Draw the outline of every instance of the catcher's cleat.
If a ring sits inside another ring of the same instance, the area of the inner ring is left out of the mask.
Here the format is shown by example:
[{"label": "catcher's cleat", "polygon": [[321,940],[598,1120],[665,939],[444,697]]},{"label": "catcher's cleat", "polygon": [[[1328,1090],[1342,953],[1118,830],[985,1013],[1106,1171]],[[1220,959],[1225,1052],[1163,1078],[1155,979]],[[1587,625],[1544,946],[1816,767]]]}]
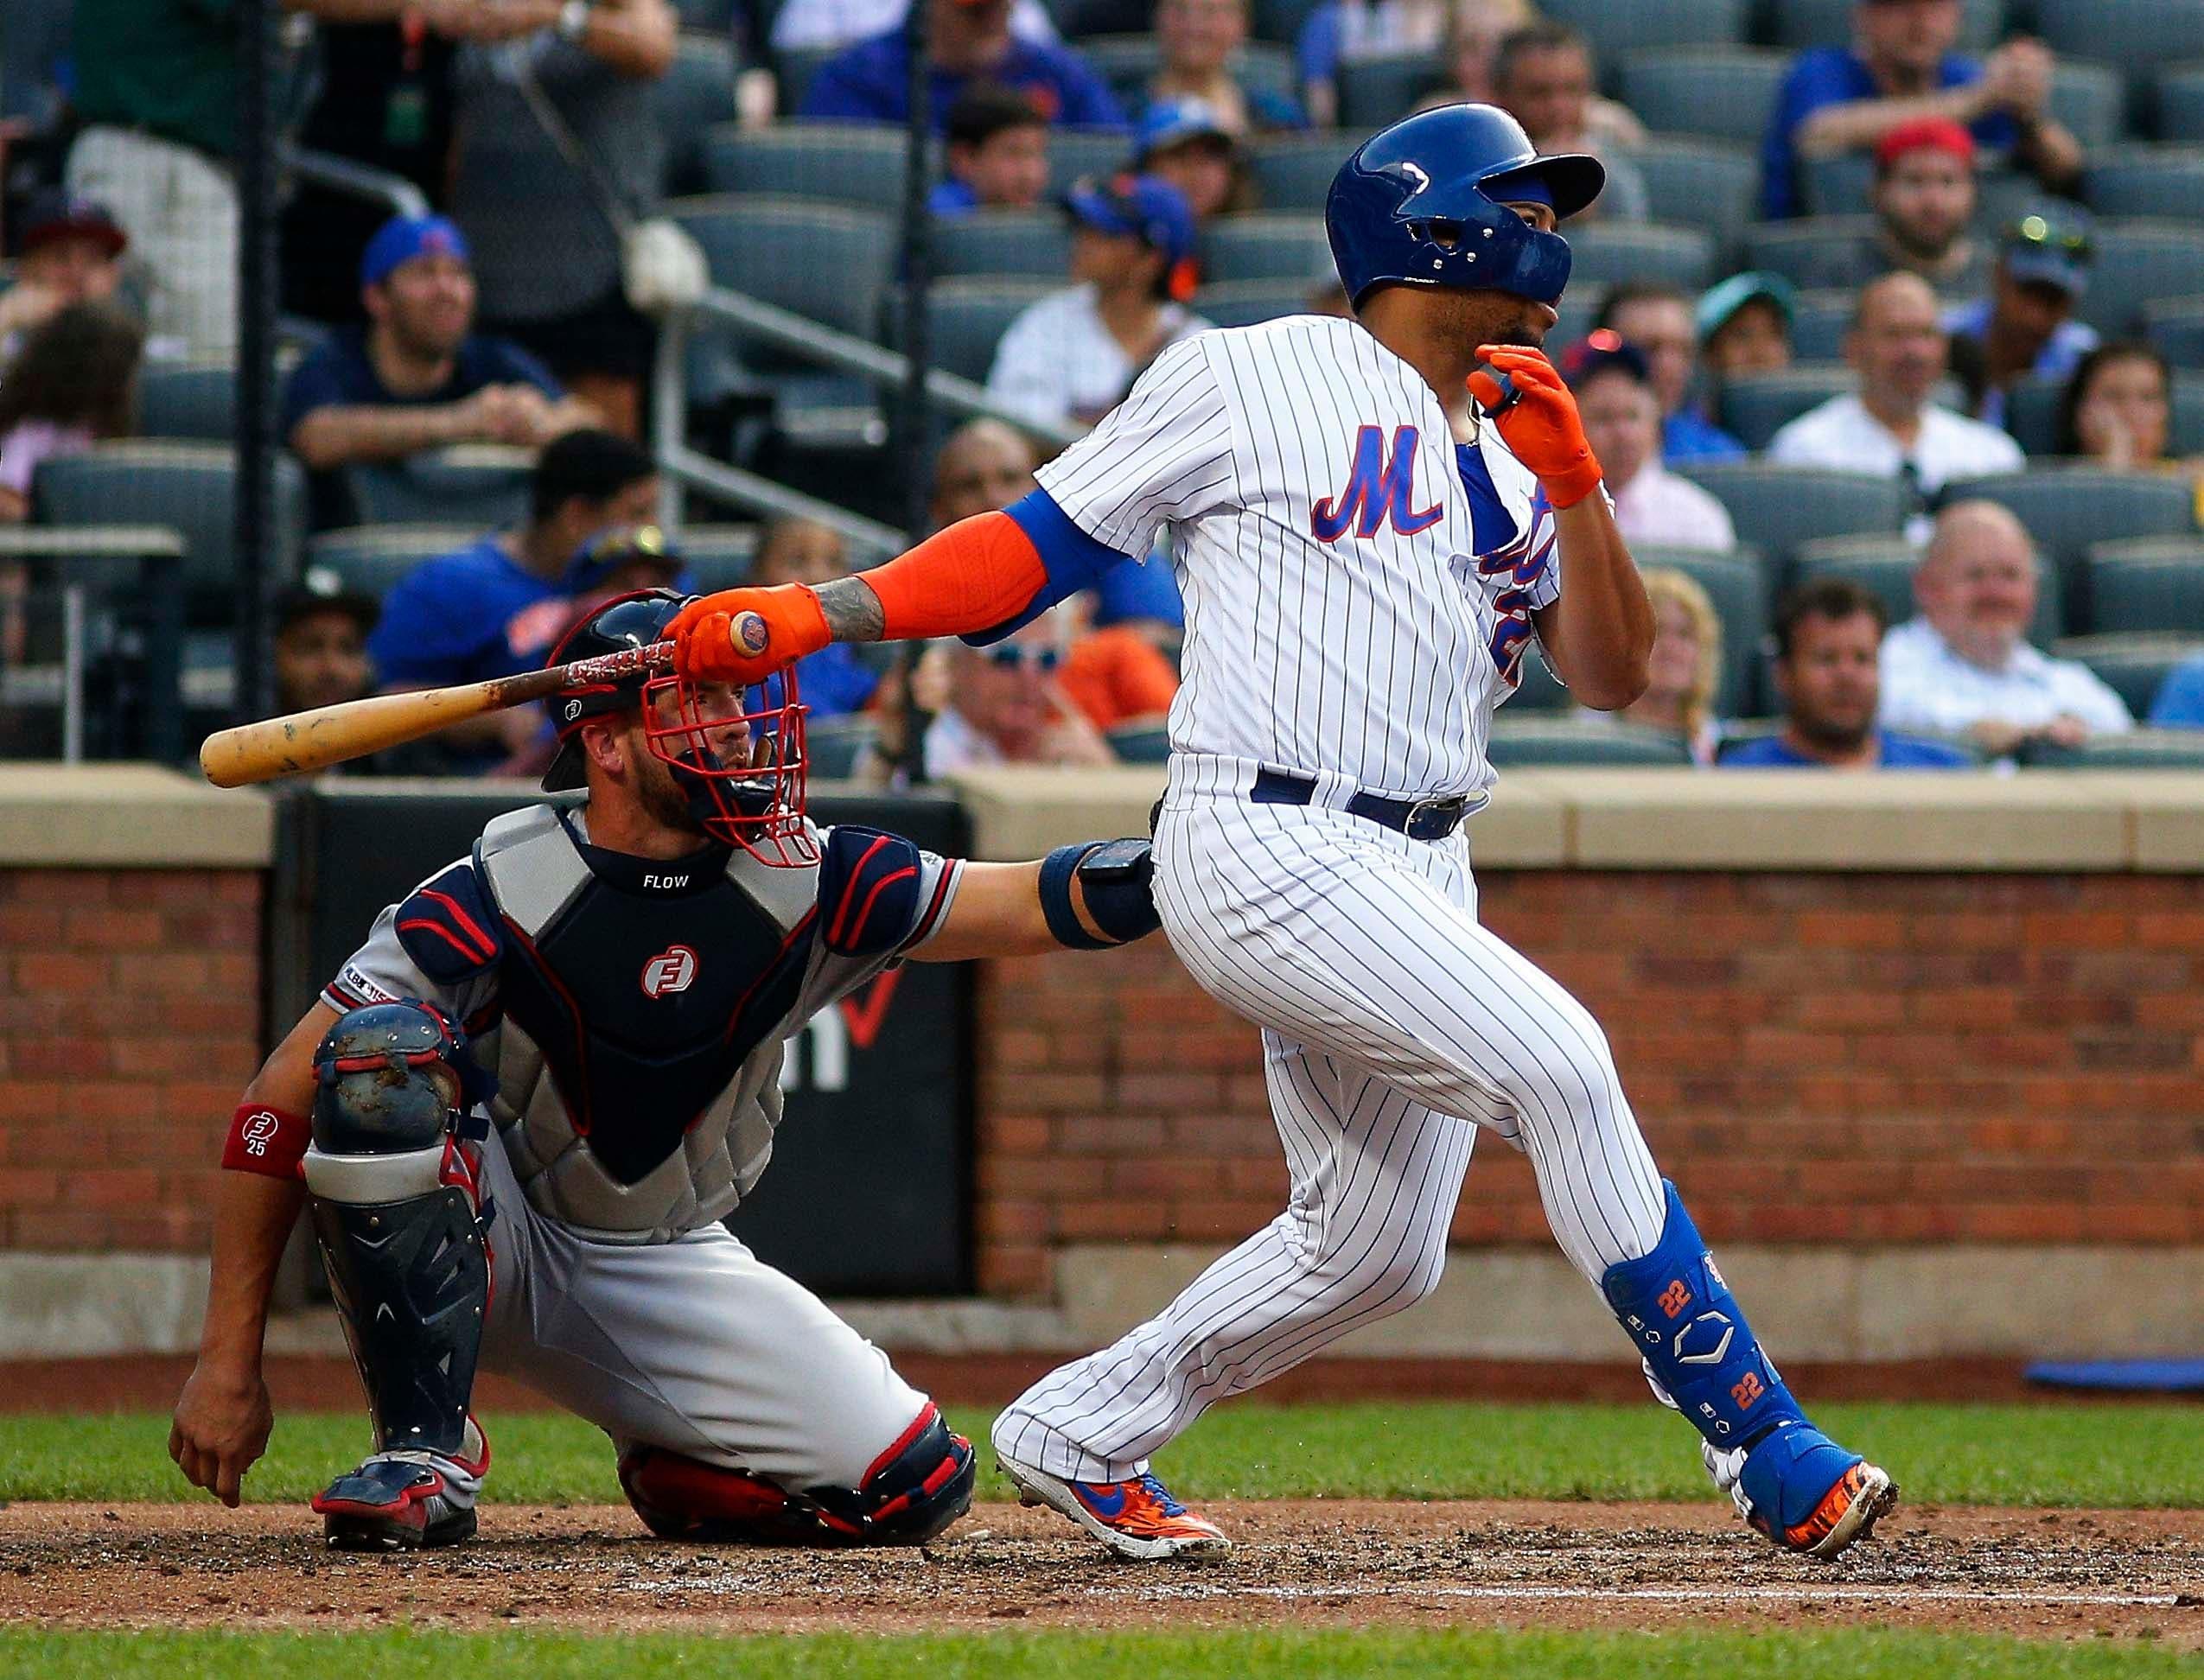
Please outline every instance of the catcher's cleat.
[{"label": "catcher's cleat", "polygon": [[470,1539],[478,1529],[474,1499],[488,1461],[487,1442],[470,1416],[465,1444],[474,1459],[462,1462],[424,1452],[384,1453],[369,1457],[357,1470],[341,1476],[311,1501],[311,1508],[323,1518],[326,1538],[333,1548],[357,1550],[402,1550],[452,1545]]},{"label": "catcher's cleat", "polygon": [[1232,1552],[1232,1542],[1213,1524],[1176,1501],[1150,1472],[1126,1481],[1103,1483],[1068,1480],[998,1455],[1001,1467],[1020,1491],[1022,1505],[1044,1505],[1065,1515],[1118,1556],[1139,1561],[1220,1559]]},{"label": "catcher's cleat", "polygon": [[1809,1424],[1798,1423],[1776,1430],[1744,1454],[1707,1453],[1708,1467],[1751,1526],[1785,1550],[1820,1559],[1832,1559],[1870,1532],[1876,1522],[1897,1506],[1900,1491],[1886,1471],[1847,1451]]}]

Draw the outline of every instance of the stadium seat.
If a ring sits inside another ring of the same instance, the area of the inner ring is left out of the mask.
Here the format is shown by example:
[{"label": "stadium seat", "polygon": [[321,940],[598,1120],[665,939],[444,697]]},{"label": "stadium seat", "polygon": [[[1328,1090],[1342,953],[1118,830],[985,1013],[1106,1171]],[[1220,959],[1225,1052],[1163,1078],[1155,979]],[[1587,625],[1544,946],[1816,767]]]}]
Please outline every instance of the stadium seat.
[{"label": "stadium seat", "polygon": [[2101,216],[2149,216],[2196,221],[2204,219],[2204,145],[2137,145],[2113,146],[2088,155],[2084,168],[2084,194],[2091,207]]},{"label": "stadium seat", "polygon": [[1756,146],[1761,139],[1789,60],[1786,54],[1742,47],[1701,48],[1635,52],[1621,60],[1620,81],[1623,100],[1651,130],[1667,135],[1693,136]]},{"label": "stadium seat", "polygon": [[[1744,267],[1779,272],[1800,289],[1830,290],[1832,277],[1850,275],[1850,255],[1861,239],[1873,236],[1876,226],[1870,216],[1810,217],[1796,220],[1755,223],[1743,234]],[[1850,286],[1849,278],[1836,278],[1836,287]]]},{"label": "stadium seat", "polygon": [[[1787,48],[1849,45],[1852,38],[1851,12],[1857,0],[1773,0],[1770,8],[1775,44]],[[1978,54],[1995,44],[2004,32],[2006,0],[1963,0],[1960,50]]]},{"label": "stadium seat", "polygon": [[703,245],[714,283],[847,332],[869,337],[877,321],[880,298],[893,261],[892,223],[884,215],[814,200],[748,194],[716,194],[669,200],[664,208]]},{"label": "stadium seat", "polygon": [[733,28],[736,9],[733,0],[677,0],[676,7],[679,25],[684,29],[709,35],[727,35]]},{"label": "stadium seat", "polygon": [[685,32],[678,37],[675,57],[666,75],[651,85],[651,98],[666,149],[661,174],[662,190],[668,194],[685,194],[704,188],[704,138],[716,125],[733,121],[736,115],[733,85],[738,67],[732,45],[723,32],[717,35]]},{"label": "stadium seat", "polygon": [[1784,371],[1726,380],[1721,391],[1721,424],[1754,452],[1762,451],[1780,426],[1831,398],[1852,391],[1857,381],[1851,369],[1842,362],[1800,362]]},{"label": "stadium seat", "polygon": [[830,124],[798,121],[756,130],[724,123],[710,130],[702,145],[704,190],[717,194],[777,194],[845,204],[894,214],[899,211],[904,195],[908,148],[903,130],[879,124]]},{"label": "stadium seat", "polygon": [[1368,133],[1408,113],[1442,78],[1435,55],[1425,51],[1350,61],[1341,66],[1338,80],[1341,126],[1347,130]]},{"label": "stadium seat", "polygon": [[1611,92],[1620,86],[1617,73],[1622,56],[1642,50],[1698,46],[1730,47],[1745,39],[1749,9],[1747,0],[1542,0],[1544,16],[1579,29],[1595,46]]},{"label": "stadium seat", "polygon": [[2020,754],[2020,762],[2030,768],[2086,771],[2125,771],[2145,770],[2188,771],[2204,769],[2204,730],[2183,729],[2141,729],[2124,734],[2094,736],[2076,748],[2061,748],[2044,743],[2032,743]]},{"label": "stadium seat", "polygon": [[[187,624],[193,628],[228,628],[234,620],[237,603],[234,525],[236,466],[232,449],[198,442],[112,442],[73,456],[51,458],[38,465],[33,484],[34,516],[38,523],[52,525],[156,525],[175,529],[183,539]],[[275,461],[275,515],[268,571],[280,580],[294,576],[305,522],[305,479],[296,461],[280,455]]]},{"label": "stadium seat", "polygon": [[[1038,299],[1061,289],[1061,283],[1031,278],[966,276],[939,281],[928,294],[929,364],[980,384],[986,380],[1001,337],[1016,317]],[[883,342],[901,347],[900,309],[890,307]]]},{"label": "stadium seat", "polygon": [[2204,10],[2193,0],[2033,0],[2035,29],[2058,54],[2107,61],[2138,76],[2167,63],[2204,57]]},{"label": "stadium seat", "polygon": [[1842,360],[1857,301],[1857,292],[1844,289],[1812,289],[1799,293],[1791,329],[1793,354],[1798,361],[1826,361]]},{"label": "stadium seat", "polygon": [[2204,635],[2204,540],[2192,538],[2140,538],[2089,544],[2084,559],[2089,627],[2093,633],[2180,632]]},{"label": "stadium seat", "polygon": [[1759,549],[1778,571],[1800,544],[1821,537],[1876,534],[1895,536],[1901,525],[1905,496],[1895,480],[1812,468],[1793,467],[1756,461],[1678,462],[1673,469],[1713,493],[1729,512],[1740,542]]},{"label": "stadium seat", "polygon": [[[1892,624],[1901,623],[1916,614],[1912,579],[1921,557],[1920,551],[1898,536],[1821,538],[1800,544],[1794,554],[1788,581],[1793,585],[1825,576],[1841,576],[1861,585],[1880,599]],[[2048,647],[2061,634],[2067,619],[2059,577],[2050,563],[2039,557],[2037,604],[2028,637],[2037,646]]]},{"label": "stadium seat", "polygon": [[181,363],[154,361],[143,365],[139,374],[138,434],[143,437],[229,442],[236,436],[238,374],[229,363]]},{"label": "stadium seat", "polygon": [[2077,309],[2080,316],[2107,337],[2125,336],[2139,326],[2144,304],[2151,300],[2192,295],[2204,289],[2204,232],[2191,224],[2137,218],[2100,220],[2093,233],[2096,252],[2086,290]]},{"label": "stadium seat", "polygon": [[1285,315],[1306,312],[1307,298],[1315,283],[1307,278],[1230,282],[1202,287],[1196,293],[1190,307],[1199,315],[1220,327],[1245,326]]},{"label": "stadium seat", "polygon": [[317,574],[325,573],[347,590],[381,600],[398,582],[425,561],[468,547],[483,535],[481,525],[361,525],[324,532],[308,540],[301,568],[302,576],[318,582]]},{"label": "stadium seat", "polygon": [[1874,169],[1871,155],[1864,151],[1848,151],[1830,156],[1800,159],[1799,175],[1806,210],[1812,216],[1859,215],[1870,213]]},{"label": "stadium seat", "polygon": [[[2073,132],[2086,155],[2120,138],[2124,124],[2125,87],[2121,72],[2107,65],[2061,55],[2054,67],[2048,104],[2050,115]],[[2116,10],[2131,0],[2117,0],[2105,10]],[[2085,0],[2085,3],[2098,4],[2099,0]]]},{"label": "stadium seat", "polygon": [[1331,181],[1353,146],[1347,137],[1329,132],[1271,136],[1253,141],[1245,150],[1246,167],[1259,197],[1259,207],[1269,211],[1322,213]]},{"label": "stadium seat", "polygon": [[840,780],[849,779],[865,750],[875,744],[877,727],[873,718],[861,714],[806,721],[805,737],[807,774],[812,780]]},{"label": "stadium seat", "polygon": [[1071,238],[1063,216],[1054,211],[988,211],[936,225],[932,243],[932,261],[936,276],[1040,277],[1066,284]]},{"label": "stadium seat", "polygon": [[1500,768],[1550,766],[1691,766],[1688,746],[1677,735],[1606,718],[1582,719],[1541,716],[1512,716],[1504,709],[1493,723],[1487,750],[1491,764]]},{"label": "stadium seat", "polygon": [[1722,676],[1715,708],[1720,716],[1749,715],[1755,708],[1756,675],[1771,607],[1768,577],[1757,552],[1749,550],[1723,553],[1638,544],[1632,553],[1641,570],[1666,568],[1680,571],[1698,582],[1709,595],[1723,627]]},{"label": "stadium seat", "polygon": [[747,577],[755,557],[758,531],[751,525],[684,524],[675,539],[675,544],[683,556],[698,591],[708,593],[739,585]]},{"label": "stadium seat", "polygon": [[2031,534],[2040,551],[2070,578],[2081,572],[2091,544],[2118,538],[2194,534],[2194,487],[2186,478],[2143,471],[2120,472],[2087,465],[2050,468],[1946,485],[1942,496],[1946,505],[1978,497],[1996,501],[2011,509]]},{"label": "stadium seat", "polygon": [[1220,217],[1211,223],[1203,239],[1203,272],[1213,282],[1290,279],[1304,282],[1332,270],[1332,257],[1320,216],[1258,213]]},{"label": "stadium seat", "polygon": [[1309,15],[1315,10],[1320,0],[1256,0],[1252,7],[1252,37],[1290,48],[1296,45]]},{"label": "stadium seat", "polygon": [[1666,282],[1694,293],[1707,285],[1715,273],[1715,243],[1713,236],[1696,226],[1604,221],[1596,221],[1581,230],[1572,230],[1569,236],[1573,255],[1570,282],[1610,285],[1626,281],[1644,280]]},{"label": "stadium seat", "polygon": [[[2067,381],[2063,379],[2030,379],[2019,383],[2008,396],[2005,427],[2031,456],[2050,456],[2058,454],[2057,417]],[[2204,452],[2204,373],[2175,366],[2169,391],[2171,404],[2167,454],[2176,460]]]},{"label": "stadium seat", "polygon": [[1723,253],[1736,248],[1755,213],[1760,166],[1752,153],[1742,146],[1663,136],[1626,155],[1644,177],[1649,205],[1667,220],[1686,220],[1713,233]]},{"label": "stadium seat", "polygon": [[2163,141],[2204,143],[2204,61],[2173,67],[2158,73],[2155,88],[2156,133]]},{"label": "stadium seat", "polygon": [[2204,368],[2204,292],[2197,295],[2157,299],[2146,305],[2143,312],[2146,337],[2175,367]]},{"label": "stadium seat", "polygon": [[[1147,86],[1160,67],[1161,48],[1153,34],[1093,35],[1081,40],[1079,51],[1130,110],[1147,103]],[[1292,52],[1285,46],[1257,40],[1240,48],[1229,66],[1234,77],[1250,89],[1292,99],[1298,93]]]},{"label": "stadium seat", "polygon": [[479,531],[515,522],[526,512],[533,461],[531,452],[495,445],[463,445],[383,463],[359,463],[341,469],[341,476],[360,524],[468,524]]},{"label": "stadium seat", "polygon": [[773,67],[778,88],[778,109],[793,114],[802,108],[810,83],[818,70],[834,55],[838,49],[820,48],[774,54]]},{"label": "stadium seat", "polygon": [[1048,137],[1049,193],[1060,194],[1082,178],[1106,178],[1131,166],[1132,145],[1125,135],[1117,130],[1061,125],[1051,130]]},{"label": "stadium seat", "polygon": [[1541,645],[1534,638],[1525,652],[1520,669],[1519,685],[1514,695],[1505,703],[1506,708],[1501,716],[1518,717],[1566,712],[1573,709],[1576,703],[1566,687],[1553,675],[1546,661]]},{"label": "stadium seat", "polygon": [[1159,764],[1167,761],[1169,751],[1169,730],[1160,724],[1124,724],[1106,732],[1105,740],[1120,761],[1131,764]]}]

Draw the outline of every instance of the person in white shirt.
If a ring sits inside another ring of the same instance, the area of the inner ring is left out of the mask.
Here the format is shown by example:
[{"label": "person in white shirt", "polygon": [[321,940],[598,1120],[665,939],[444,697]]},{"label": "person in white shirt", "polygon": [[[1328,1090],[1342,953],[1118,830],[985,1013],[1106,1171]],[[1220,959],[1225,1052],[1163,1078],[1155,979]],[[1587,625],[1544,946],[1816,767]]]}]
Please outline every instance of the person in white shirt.
[{"label": "person in white shirt", "polygon": [[2020,446],[2006,433],[1933,404],[1931,393],[1946,374],[1948,346],[1935,296],[1925,281],[1910,273],[1891,273],[1863,288],[1846,347],[1846,357],[1858,376],[1858,392],[1833,398],[1788,423],[1776,433],[1767,453],[1772,461],[1903,479],[1916,499],[1906,534],[1914,542],[1924,540],[1930,526],[1927,510],[1945,485],[1966,479],[2022,470],[2025,461]]},{"label": "person in white shirt", "polygon": [[1661,415],[1644,358],[1610,329],[1599,329],[1562,357],[1560,367],[1576,396],[1589,442],[1603,465],[1618,525],[1629,543],[1726,551],[1736,546],[1733,525],[1724,507],[1710,492],[1666,470],[1660,461]]},{"label": "person in white shirt", "polygon": [[1194,218],[1182,192],[1157,176],[1142,175],[1080,183],[1064,196],[1063,207],[1073,222],[1070,289],[1041,298],[1015,319],[1000,341],[986,385],[991,398],[1020,416],[1041,424],[1090,426],[1118,404],[1139,373],[1166,347],[1212,325],[1184,307],[1197,278],[1193,259],[1196,239]]},{"label": "person in white shirt", "polygon": [[1058,674],[1069,656],[1073,616],[1061,606],[1000,641],[982,648],[953,643],[947,649],[947,697],[927,729],[924,748],[927,774],[934,780],[962,769],[993,765],[1099,766],[1117,762],[1115,753],[1063,690]]},{"label": "person in white shirt", "polygon": [[1956,503],[1942,511],[1913,583],[1920,616],[1888,632],[1882,646],[1880,723],[1887,729],[1970,736],[1988,756],[2005,758],[2031,741],[2072,748],[2093,735],[2131,729],[2134,721],[2120,697],[2080,662],[2049,659],[2025,640],[2036,608],[2037,573],[2034,545],[2017,517],[2000,504],[1978,500]]}]

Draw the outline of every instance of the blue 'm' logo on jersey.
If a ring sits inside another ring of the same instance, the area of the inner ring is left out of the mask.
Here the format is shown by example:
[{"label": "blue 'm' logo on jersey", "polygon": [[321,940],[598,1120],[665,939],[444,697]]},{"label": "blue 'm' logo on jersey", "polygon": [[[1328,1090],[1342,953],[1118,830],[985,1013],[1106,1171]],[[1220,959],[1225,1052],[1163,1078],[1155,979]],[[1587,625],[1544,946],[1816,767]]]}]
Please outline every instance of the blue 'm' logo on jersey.
[{"label": "blue 'm' logo on jersey", "polygon": [[1419,512],[1411,512],[1418,428],[1401,425],[1393,433],[1391,458],[1386,458],[1382,428],[1366,425],[1359,429],[1347,483],[1339,496],[1317,502],[1312,509],[1311,530],[1319,540],[1335,543],[1352,525],[1358,538],[1373,538],[1388,521],[1401,535],[1412,535],[1431,527],[1443,516],[1443,502]]}]

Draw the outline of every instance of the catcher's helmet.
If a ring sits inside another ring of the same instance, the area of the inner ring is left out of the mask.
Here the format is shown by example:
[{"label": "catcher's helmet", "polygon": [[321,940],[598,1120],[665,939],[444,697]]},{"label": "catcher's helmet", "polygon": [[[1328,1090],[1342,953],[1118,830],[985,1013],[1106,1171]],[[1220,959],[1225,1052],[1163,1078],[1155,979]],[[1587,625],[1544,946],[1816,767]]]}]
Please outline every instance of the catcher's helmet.
[{"label": "catcher's helmet", "polygon": [[[547,792],[579,786],[586,780],[579,729],[590,717],[640,709],[648,750],[668,767],[698,824],[712,839],[742,847],[768,864],[800,865],[817,861],[816,843],[806,820],[803,715],[793,666],[733,697],[663,670],[563,689],[546,698],[560,749],[542,781]],[[659,642],[687,598],[673,589],[658,588],[618,597],[580,618],[555,646],[545,664],[553,666]]]},{"label": "catcher's helmet", "polygon": [[1379,283],[1503,291],[1551,305],[1559,300],[1569,276],[1571,255],[1565,239],[1527,225],[1506,203],[1528,200],[1551,203],[1557,219],[1564,219],[1592,203],[1604,185],[1605,170],[1597,159],[1584,154],[1538,155],[1519,123],[1502,110],[1482,104],[1456,104],[1415,114],[1379,132],[1351,155],[1334,179],[1325,207],[1328,238],[1349,300],[1355,307]]}]

